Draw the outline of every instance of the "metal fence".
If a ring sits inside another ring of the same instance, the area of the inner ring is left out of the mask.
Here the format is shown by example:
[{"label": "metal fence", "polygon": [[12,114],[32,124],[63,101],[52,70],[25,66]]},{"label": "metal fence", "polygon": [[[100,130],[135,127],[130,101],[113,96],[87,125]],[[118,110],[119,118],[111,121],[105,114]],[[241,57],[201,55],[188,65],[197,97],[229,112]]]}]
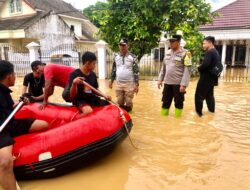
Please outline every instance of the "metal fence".
[{"label": "metal fence", "polygon": [[[154,55],[146,55],[144,56],[143,56],[139,63],[140,73],[140,79],[143,80],[157,80],[158,78],[159,73],[163,63],[161,59],[157,59]],[[236,67],[228,66],[224,69],[220,79],[221,80],[225,82],[250,82],[250,63],[245,63],[245,67]],[[110,50],[107,50],[107,78],[110,78],[111,70],[114,57],[114,53]],[[192,66],[191,71],[192,77],[198,77],[199,75],[196,66]]]},{"label": "metal fence", "polygon": [[28,49],[21,47],[16,47],[9,44],[0,44],[0,60],[6,60],[14,64],[15,68],[15,73],[16,71],[17,76],[23,76],[29,72],[31,71],[30,64],[30,59],[28,51]]},{"label": "metal fence", "polygon": [[[63,44],[61,45],[56,47],[52,49],[44,50],[39,50],[39,54],[40,54],[39,58],[42,62],[46,63],[50,63],[61,64],[74,67],[75,68],[79,68],[79,67],[81,63],[81,58],[84,52],[89,51],[93,52],[93,53],[97,54],[97,50],[94,48],[87,47],[83,45],[79,44],[78,45],[72,44]],[[24,76],[28,73],[32,71],[31,69],[30,62],[30,55],[28,49],[25,47],[16,47],[9,44],[0,44],[0,60],[5,60],[9,61],[14,64],[15,68],[16,75],[19,76]],[[96,64],[96,68],[95,71],[98,75],[98,64]]]},{"label": "metal fence", "polygon": [[[92,48],[84,46],[84,44],[76,44],[78,45],[72,44],[62,44],[52,49],[44,50],[40,50],[40,60],[45,63],[49,63],[62,64],[67,66],[71,66],[78,69],[82,62],[81,59],[83,54],[87,51],[93,52],[93,53],[97,54],[97,50],[94,48]],[[98,63],[96,66],[95,72],[98,73]]]}]

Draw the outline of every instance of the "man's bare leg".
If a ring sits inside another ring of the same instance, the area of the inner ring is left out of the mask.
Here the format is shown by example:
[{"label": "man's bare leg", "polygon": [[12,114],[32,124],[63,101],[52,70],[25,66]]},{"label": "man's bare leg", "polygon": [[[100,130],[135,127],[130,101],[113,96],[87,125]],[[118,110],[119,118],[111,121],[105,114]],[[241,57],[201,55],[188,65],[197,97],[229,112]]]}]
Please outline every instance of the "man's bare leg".
[{"label": "man's bare leg", "polygon": [[12,145],[0,149],[0,182],[4,190],[16,190],[16,180],[13,171],[13,162],[12,149]]}]

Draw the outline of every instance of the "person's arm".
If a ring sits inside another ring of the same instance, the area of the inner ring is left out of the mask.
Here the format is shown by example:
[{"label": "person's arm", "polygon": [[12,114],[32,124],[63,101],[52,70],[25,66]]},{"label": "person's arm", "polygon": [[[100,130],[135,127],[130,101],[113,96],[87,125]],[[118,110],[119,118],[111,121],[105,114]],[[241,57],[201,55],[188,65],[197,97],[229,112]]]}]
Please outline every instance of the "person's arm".
[{"label": "person's arm", "polygon": [[162,83],[164,79],[166,72],[166,67],[165,62],[164,60],[159,74],[158,81],[158,88],[160,89],[162,85]]},{"label": "person's arm", "polygon": [[198,68],[199,71],[202,72],[206,71],[209,66],[210,66],[212,59],[212,52],[211,51],[207,51],[205,54],[204,59],[202,63]]},{"label": "person's arm", "polygon": [[32,96],[32,98],[36,101],[42,101],[44,98],[44,92],[43,90],[43,94],[37,97]]},{"label": "person's arm", "polygon": [[192,56],[190,52],[188,50],[185,56],[183,61],[184,63],[184,69],[182,79],[180,85],[180,91],[181,93],[185,93],[186,89],[187,85],[188,86],[190,79],[191,72],[192,60]]},{"label": "person's arm", "polygon": [[28,87],[27,86],[23,86],[22,90],[22,94],[25,94],[27,91]]},{"label": "person's arm", "polygon": [[135,85],[134,92],[137,94],[139,90],[139,72],[138,59],[135,57],[134,56],[133,63],[133,69],[134,79]]},{"label": "person's arm", "polygon": [[78,77],[74,72],[70,74],[69,81],[68,83],[70,91],[70,95],[69,99],[72,100],[74,99],[78,92],[78,85],[81,85],[83,80],[86,80],[82,77]]},{"label": "person's arm", "polygon": [[112,85],[114,81],[116,78],[116,65],[115,58],[112,66],[111,75],[111,79],[109,84],[109,88],[113,89],[112,88]]},{"label": "person's arm", "polygon": [[54,84],[53,86],[52,81],[50,78],[49,80],[45,80],[44,96],[43,102],[41,106],[40,105],[40,110],[42,110],[47,106],[48,102],[49,95],[50,96],[53,94],[54,90]]},{"label": "person's arm", "polygon": [[27,92],[29,81],[28,76],[27,74],[24,78],[22,92],[22,94],[25,94]]}]

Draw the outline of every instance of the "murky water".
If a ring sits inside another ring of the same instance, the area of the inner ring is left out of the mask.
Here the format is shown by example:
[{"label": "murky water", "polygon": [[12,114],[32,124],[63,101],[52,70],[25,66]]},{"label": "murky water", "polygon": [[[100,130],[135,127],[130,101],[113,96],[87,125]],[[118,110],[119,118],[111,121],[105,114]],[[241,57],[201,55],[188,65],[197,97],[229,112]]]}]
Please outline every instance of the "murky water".
[{"label": "murky water", "polygon": [[[171,109],[170,116],[166,117],[160,116],[161,98],[161,91],[157,89],[156,82],[142,81],[140,85],[140,92],[135,98],[134,112],[131,115],[134,123],[134,127],[131,133],[131,137],[139,149],[137,150],[132,147],[128,139],[118,146],[110,155],[95,163],[68,174],[61,177],[47,180],[25,181],[18,182],[23,190],[138,190],[239,190],[250,190],[250,84],[230,83],[222,83],[215,89],[216,101],[216,113],[212,114],[207,111],[206,106],[204,106],[204,117],[201,118],[197,117],[194,111],[194,93],[196,85],[196,81],[192,81],[187,91],[183,116],[178,119],[173,116],[174,108]],[[100,89],[115,98],[114,90],[109,91],[107,81],[100,81]],[[61,89],[57,89],[56,93],[50,100],[61,102]],[[17,91],[21,92],[21,79],[19,78],[15,87],[13,96],[17,98]]]}]

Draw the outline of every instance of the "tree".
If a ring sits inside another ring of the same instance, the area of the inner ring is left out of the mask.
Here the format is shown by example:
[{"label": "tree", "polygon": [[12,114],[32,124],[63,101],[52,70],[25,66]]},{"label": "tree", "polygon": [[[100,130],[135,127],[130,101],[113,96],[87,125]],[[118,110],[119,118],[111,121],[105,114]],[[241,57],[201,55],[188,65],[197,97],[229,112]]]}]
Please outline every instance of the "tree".
[{"label": "tree", "polygon": [[83,14],[90,19],[93,24],[94,24],[99,28],[101,26],[101,22],[105,17],[107,14],[108,8],[108,4],[103,2],[99,2],[99,1],[94,5],[92,5],[88,7],[83,10]]},{"label": "tree", "polygon": [[211,6],[203,0],[129,0],[109,0],[102,10],[105,10],[104,14],[99,18],[100,30],[100,37],[106,41],[110,45],[113,50],[117,51],[118,45],[118,41],[123,37],[127,38],[131,42],[130,47],[131,52],[137,55],[139,59],[146,53],[150,53],[151,49],[157,47],[161,34],[165,31],[168,33],[174,33],[178,30],[182,30],[184,33],[184,37],[187,42],[187,46],[194,54],[201,45],[202,44],[196,44],[201,42],[202,36],[198,30],[199,26],[211,22],[214,15],[211,13]]}]

